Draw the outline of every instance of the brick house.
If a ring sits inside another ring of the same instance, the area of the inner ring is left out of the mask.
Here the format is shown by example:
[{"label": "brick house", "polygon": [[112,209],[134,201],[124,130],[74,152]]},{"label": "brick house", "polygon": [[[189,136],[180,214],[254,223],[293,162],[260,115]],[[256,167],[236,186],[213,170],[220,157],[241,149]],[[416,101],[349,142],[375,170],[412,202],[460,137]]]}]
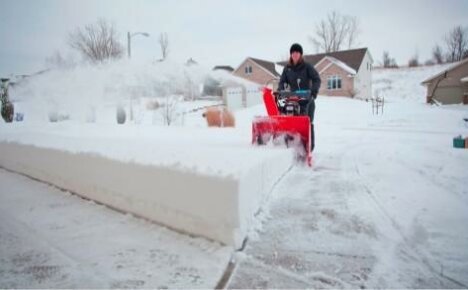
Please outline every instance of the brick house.
[{"label": "brick house", "polygon": [[454,64],[445,70],[434,76],[433,76],[422,82],[422,85],[426,86],[427,90],[426,98],[426,102],[429,103],[436,101],[442,104],[460,104],[458,103],[468,104],[468,58]]},{"label": "brick house", "polygon": [[[368,48],[362,48],[335,52],[310,55],[304,55],[305,61],[313,65],[320,75],[322,83],[319,94],[325,96],[337,96],[354,97],[364,99],[372,97],[372,72],[373,60]],[[249,106],[250,99],[254,99],[253,104],[258,102],[259,89],[264,86],[269,86],[276,90],[278,84],[281,71],[288,62],[280,62],[276,63],[255,58],[247,57],[232,73],[233,75],[248,81],[252,84],[256,84],[258,89],[251,85],[249,90],[245,85],[230,83],[223,84],[223,97],[238,95],[242,95],[242,105]]]},{"label": "brick house", "polygon": [[243,78],[251,82],[259,84],[261,86],[265,86],[269,84],[273,84],[277,83],[279,79],[279,75],[275,68],[275,63],[268,61],[250,57],[248,57],[234,70],[232,74],[238,77]]},{"label": "brick house", "polygon": [[[354,97],[364,99],[372,97],[372,72],[373,60],[367,48],[356,49],[310,55],[304,55],[305,61],[313,65],[319,74],[322,82],[319,95],[328,96],[337,96]],[[286,61],[278,63],[283,66],[286,65]]]}]

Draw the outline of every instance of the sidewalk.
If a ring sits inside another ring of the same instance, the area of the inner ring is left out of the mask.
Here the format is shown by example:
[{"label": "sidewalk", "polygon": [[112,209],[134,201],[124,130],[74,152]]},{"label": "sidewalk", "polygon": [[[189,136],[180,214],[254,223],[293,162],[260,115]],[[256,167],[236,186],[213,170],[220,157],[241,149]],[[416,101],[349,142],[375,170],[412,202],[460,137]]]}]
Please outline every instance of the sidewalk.
[{"label": "sidewalk", "polygon": [[190,238],[149,222],[126,215],[22,176],[0,169],[0,288],[214,288],[224,271],[231,255],[231,249],[199,238]]}]

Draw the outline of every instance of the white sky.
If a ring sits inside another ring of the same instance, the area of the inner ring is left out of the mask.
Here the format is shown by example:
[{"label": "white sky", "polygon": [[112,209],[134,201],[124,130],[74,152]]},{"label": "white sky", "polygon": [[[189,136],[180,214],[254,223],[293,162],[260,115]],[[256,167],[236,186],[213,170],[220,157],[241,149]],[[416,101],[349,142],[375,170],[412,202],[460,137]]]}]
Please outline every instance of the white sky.
[{"label": "white sky", "polygon": [[429,58],[434,44],[441,41],[445,33],[455,25],[468,26],[468,1],[464,0],[372,0],[275,1],[247,0],[230,1],[210,0],[161,0],[0,0],[0,75],[29,73],[45,68],[44,59],[58,49],[65,56],[70,53],[66,42],[67,34],[76,27],[91,23],[102,17],[114,22],[119,30],[122,43],[126,46],[126,31],[144,31],[150,33],[151,37],[135,37],[132,42],[132,55],[135,60],[143,61],[160,58],[161,54],[157,42],[159,32],[168,32],[171,58],[184,61],[191,57],[205,66],[224,65],[238,66],[245,57],[250,56],[276,61],[288,54],[289,46],[294,42],[302,43],[305,53],[316,53],[307,36],[313,35],[315,23],[326,17],[327,13],[333,10],[358,17],[361,25],[360,47],[368,47],[376,61],[381,61],[383,50],[388,50],[398,63],[405,64],[411,56],[418,52],[422,62]]}]

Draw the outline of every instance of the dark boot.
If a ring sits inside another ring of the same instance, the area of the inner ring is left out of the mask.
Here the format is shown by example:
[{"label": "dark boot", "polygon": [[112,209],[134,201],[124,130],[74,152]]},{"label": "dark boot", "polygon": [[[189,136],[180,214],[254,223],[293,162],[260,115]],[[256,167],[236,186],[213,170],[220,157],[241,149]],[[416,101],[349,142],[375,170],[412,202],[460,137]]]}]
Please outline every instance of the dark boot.
[{"label": "dark boot", "polygon": [[310,151],[313,152],[315,145],[315,139],[314,126],[315,125],[311,124],[311,142]]},{"label": "dark boot", "polygon": [[310,149],[311,153],[314,149],[315,145],[315,141],[314,124],[313,126],[315,111],[315,100],[313,97],[309,102],[306,109],[310,119],[311,125],[311,137],[310,135],[311,143]]}]

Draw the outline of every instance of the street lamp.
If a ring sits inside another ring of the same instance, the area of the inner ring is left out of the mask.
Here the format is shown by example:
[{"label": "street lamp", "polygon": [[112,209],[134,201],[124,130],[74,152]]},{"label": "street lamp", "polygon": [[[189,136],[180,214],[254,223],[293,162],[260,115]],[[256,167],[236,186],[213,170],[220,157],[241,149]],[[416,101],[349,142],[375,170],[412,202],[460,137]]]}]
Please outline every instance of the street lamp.
[{"label": "street lamp", "polygon": [[146,37],[149,37],[149,33],[143,32],[138,32],[132,33],[128,32],[127,35],[127,46],[128,56],[129,60],[131,57],[131,38],[137,35],[142,35]]}]

